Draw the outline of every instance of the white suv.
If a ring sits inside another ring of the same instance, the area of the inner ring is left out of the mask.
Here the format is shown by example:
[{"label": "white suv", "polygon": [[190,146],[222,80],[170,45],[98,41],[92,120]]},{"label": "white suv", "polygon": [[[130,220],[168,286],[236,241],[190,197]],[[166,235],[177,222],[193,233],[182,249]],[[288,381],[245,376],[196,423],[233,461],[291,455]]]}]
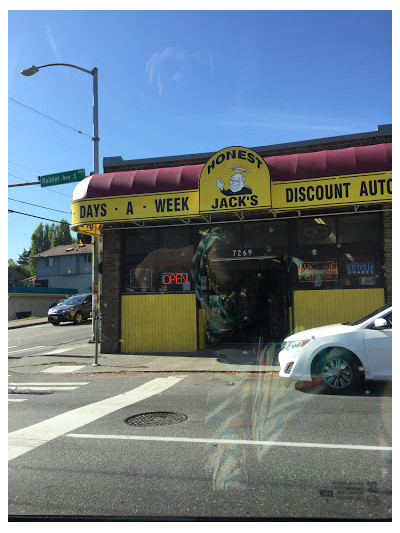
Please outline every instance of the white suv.
[{"label": "white suv", "polygon": [[358,387],[364,380],[392,380],[392,307],[390,303],[353,323],[337,324],[314,328],[291,335],[284,340],[279,356],[280,371],[278,376],[308,382],[312,381],[315,386],[335,392],[347,391]]}]

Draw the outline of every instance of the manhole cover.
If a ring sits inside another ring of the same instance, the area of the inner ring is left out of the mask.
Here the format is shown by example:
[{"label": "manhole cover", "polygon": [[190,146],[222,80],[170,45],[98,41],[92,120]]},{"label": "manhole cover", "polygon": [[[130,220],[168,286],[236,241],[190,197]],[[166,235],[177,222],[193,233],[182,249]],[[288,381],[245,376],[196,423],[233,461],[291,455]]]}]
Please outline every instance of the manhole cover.
[{"label": "manhole cover", "polygon": [[132,416],[125,419],[125,423],[132,426],[146,427],[153,426],[161,426],[173,424],[180,423],[186,420],[187,416],[183,414],[179,413],[167,412],[151,412],[147,413],[144,413]]}]

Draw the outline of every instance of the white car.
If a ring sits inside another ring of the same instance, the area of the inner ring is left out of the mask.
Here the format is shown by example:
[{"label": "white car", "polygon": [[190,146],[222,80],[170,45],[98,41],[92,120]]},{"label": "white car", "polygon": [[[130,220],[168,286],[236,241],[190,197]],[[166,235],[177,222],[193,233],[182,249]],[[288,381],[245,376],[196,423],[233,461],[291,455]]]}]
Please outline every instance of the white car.
[{"label": "white car", "polygon": [[314,386],[334,392],[343,392],[357,388],[365,380],[392,380],[392,307],[390,303],[381,308],[353,323],[337,324],[314,328],[294,334],[286,338],[282,344],[282,348],[278,355],[280,368],[279,377],[308,382],[313,382]]}]

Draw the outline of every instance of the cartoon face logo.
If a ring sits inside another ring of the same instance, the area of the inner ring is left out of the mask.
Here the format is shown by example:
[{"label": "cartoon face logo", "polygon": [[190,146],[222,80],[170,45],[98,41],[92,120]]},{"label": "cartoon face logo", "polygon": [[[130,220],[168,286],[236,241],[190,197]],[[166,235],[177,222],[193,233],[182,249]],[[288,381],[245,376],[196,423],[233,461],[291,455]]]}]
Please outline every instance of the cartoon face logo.
[{"label": "cartoon face logo", "polygon": [[233,168],[234,174],[230,178],[229,188],[227,189],[224,188],[225,186],[224,182],[221,178],[217,179],[216,183],[222,194],[227,196],[247,194],[252,194],[252,189],[245,185],[245,179],[244,173],[247,172],[247,169],[239,168]]}]

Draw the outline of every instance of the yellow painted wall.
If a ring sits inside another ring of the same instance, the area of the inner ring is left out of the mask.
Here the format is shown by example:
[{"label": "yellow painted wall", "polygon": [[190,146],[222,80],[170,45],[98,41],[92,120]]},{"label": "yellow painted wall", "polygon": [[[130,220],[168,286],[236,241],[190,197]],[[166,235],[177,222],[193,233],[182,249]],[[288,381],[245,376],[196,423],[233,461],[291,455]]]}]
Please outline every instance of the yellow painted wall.
[{"label": "yellow painted wall", "polygon": [[198,312],[198,319],[199,341],[199,349],[203,349],[207,346],[206,329],[205,317],[204,314],[203,309],[199,309]]},{"label": "yellow painted wall", "polygon": [[332,290],[308,290],[294,292],[294,330],[295,332],[314,327],[331,324],[350,321],[354,321],[366,315],[385,304],[384,297],[384,289],[354,289]]},{"label": "yellow painted wall", "polygon": [[121,353],[184,352],[197,350],[196,294],[147,294],[145,295],[121,295],[121,302],[121,349]]}]

